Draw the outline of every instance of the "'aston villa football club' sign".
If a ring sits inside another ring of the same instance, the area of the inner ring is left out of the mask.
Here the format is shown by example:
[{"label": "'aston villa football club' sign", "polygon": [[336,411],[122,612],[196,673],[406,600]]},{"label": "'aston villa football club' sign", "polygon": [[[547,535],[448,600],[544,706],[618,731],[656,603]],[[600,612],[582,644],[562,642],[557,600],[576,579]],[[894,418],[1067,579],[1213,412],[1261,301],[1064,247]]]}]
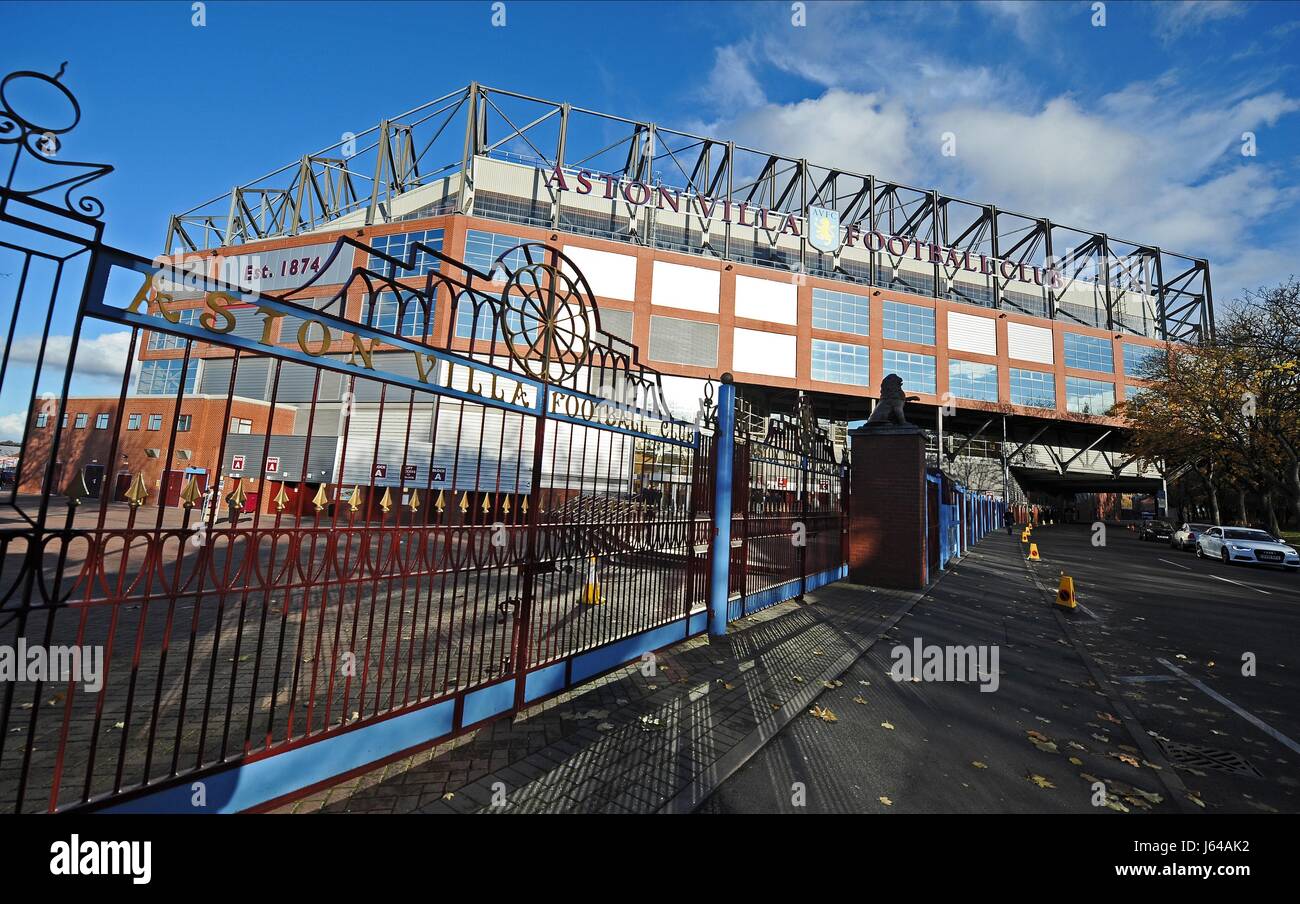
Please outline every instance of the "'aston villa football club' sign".
[{"label": "'aston villa football club' sign", "polygon": [[824,253],[833,253],[838,249],[839,241],[840,217],[838,211],[820,207],[811,206],[807,208],[808,220],[808,242],[815,249]]}]

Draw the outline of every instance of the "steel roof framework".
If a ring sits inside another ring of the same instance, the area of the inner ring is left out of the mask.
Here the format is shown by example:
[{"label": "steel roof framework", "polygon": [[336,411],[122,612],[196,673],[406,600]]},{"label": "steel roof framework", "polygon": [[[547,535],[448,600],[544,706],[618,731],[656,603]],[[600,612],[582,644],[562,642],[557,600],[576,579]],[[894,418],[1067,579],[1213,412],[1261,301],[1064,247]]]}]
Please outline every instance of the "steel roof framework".
[{"label": "steel roof framework", "polygon": [[[387,220],[387,206],[397,197],[456,172],[463,174],[454,205],[460,213],[474,211],[473,159],[485,156],[544,168],[574,170],[800,215],[811,205],[837,211],[843,224],[1041,268],[1054,262],[1066,284],[1046,291],[1046,316],[1083,321],[1059,303],[1070,286],[1091,286],[1100,322],[1089,323],[1119,332],[1144,332],[1128,321],[1124,304],[1128,294],[1138,293],[1159,337],[1171,341],[1196,341],[1213,332],[1213,302],[1207,261],[973,201],[631,119],[472,83],[247,183],[169,219],[166,253],[194,252],[304,233],[364,209],[366,225]],[[653,235],[654,206],[645,207],[648,225],[638,236],[637,209],[626,204],[632,240],[644,243]],[[703,219],[704,237],[700,251],[731,258],[732,226],[727,224],[719,247],[713,244]],[[562,230],[561,192],[552,192],[549,227]],[[960,272],[934,263],[935,286]],[[993,297],[1003,305],[1001,278],[993,274]],[[801,265],[821,255],[805,246]]]}]

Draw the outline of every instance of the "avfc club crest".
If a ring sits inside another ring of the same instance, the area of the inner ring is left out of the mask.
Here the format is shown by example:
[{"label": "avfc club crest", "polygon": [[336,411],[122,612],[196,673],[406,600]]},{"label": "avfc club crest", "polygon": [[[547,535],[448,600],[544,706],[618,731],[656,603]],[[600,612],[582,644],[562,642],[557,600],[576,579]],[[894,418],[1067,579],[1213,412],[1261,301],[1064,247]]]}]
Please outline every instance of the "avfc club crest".
[{"label": "avfc club crest", "polygon": [[813,248],[824,253],[834,254],[838,249],[839,241],[840,218],[838,211],[825,208],[809,206],[808,211],[808,239]]}]

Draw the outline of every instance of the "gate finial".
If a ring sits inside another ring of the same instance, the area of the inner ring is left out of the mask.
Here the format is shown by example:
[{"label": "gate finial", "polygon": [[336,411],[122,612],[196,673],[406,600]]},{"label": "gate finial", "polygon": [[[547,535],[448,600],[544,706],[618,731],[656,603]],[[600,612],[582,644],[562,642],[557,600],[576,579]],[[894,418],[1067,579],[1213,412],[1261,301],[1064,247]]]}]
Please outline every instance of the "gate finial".
[{"label": "gate finial", "polygon": [[77,476],[69,486],[66,493],[69,505],[73,507],[79,506],[85,498],[90,497],[90,491],[85,480],[84,470],[78,472]]},{"label": "gate finial", "polygon": [[124,495],[127,500],[134,506],[138,507],[144,504],[149,495],[149,493],[144,481],[142,473],[138,472],[135,477],[130,487]]},{"label": "gate finial", "polygon": [[411,512],[418,512],[421,506],[418,490],[412,490],[411,495],[409,499],[408,506]]},{"label": "gate finial", "polygon": [[348,504],[350,510],[354,513],[360,510],[362,502],[362,492],[359,485],[354,485],[354,488],[350,496]]},{"label": "gate finial", "polygon": [[183,503],[185,508],[193,508],[202,497],[202,493],[198,487],[196,477],[192,474],[180,493],[180,498]]},{"label": "gate finial", "polygon": [[285,489],[284,482],[281,480],[279,490],[273,501],[276,503],[277,511],[282,512],[290,499]]},{"label": "gate finial", "polygon": [[391,492],[391,488],[385,487],[384,493],[379,501],[379,505],[385,514],[391,510],[393,503]]},{"label": "gate finial", "polygon": [[322,511],[329,505],[329,498],[325,491],[326,483],[321,483],[318,488],[317,492],[312,500],[318,512]]}]

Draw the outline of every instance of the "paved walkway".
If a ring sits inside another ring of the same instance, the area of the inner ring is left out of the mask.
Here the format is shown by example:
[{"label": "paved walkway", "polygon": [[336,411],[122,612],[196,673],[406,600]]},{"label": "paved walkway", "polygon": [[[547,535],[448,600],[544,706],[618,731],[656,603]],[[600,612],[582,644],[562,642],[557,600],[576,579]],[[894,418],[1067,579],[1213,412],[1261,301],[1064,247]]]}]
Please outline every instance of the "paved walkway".
[{"label": "paved walkway", "polygon": [[681,812],[693,810],[750,756],[791,720],[808,712],[814,700],[919,598],[920,594],[863,587],[841,582],[808,594],[803,602],[789,601],[734,623],[725,639],[694,638],[659,655],[654,675],[645,675],[639,665],[626,667],[520,714],[283,807],[279,812]]},{"label": "paved walkway", "polygon": [[[1070,616],[1065,630],[1054,605],[1057,571],[1050,562],[1025,563],[1022,547],[1004,534],[988,536],[842,676],[843,686],[826,692],[817,702],[838,716],[832,724],[808,716],[791,722],[702,806],[702,813],[1126,813],[1196,811],[1179,777],[1103,673],[1072,642],[1072,634],[1087,615]],[[1000,654],[985,673],[954,675],[947,669],[900,682],[891,677],[895,650],[911,652],[918,647],[945,650],[972,646]],[[1050,527],[1035,539],[1053,538]],[[1107,798],[1099,796],[1098,782],[1105,785]]]}]

